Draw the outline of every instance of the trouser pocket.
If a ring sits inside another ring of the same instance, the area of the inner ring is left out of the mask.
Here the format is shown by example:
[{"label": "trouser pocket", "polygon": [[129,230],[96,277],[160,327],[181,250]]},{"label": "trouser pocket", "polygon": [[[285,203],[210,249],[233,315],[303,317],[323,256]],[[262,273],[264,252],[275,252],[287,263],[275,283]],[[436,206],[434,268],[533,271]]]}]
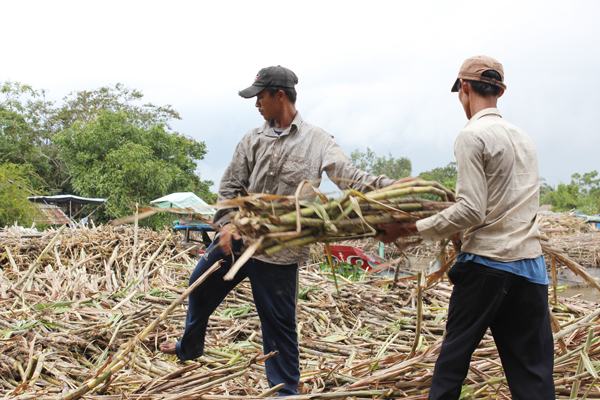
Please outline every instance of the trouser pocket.
[{"label": "trouser pocket", "polygon": [[456,262],[453,266],[448,272],[448,277],[451,283],[455,285],[465,281],[466,276],[469,272],[470,268],[468,264],[461,262]]}]

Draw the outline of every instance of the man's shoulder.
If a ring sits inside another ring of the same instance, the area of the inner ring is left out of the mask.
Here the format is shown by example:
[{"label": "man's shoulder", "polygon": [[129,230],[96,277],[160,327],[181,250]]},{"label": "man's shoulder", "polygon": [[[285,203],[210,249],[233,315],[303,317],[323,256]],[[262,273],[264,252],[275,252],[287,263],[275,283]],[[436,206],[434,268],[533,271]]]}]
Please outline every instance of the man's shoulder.
[{"label": "man's shoulder", "polygon": [[484,130],[478,129],[472,125],[470,125],[461,129],[458,134],[456,138],[457,143],[458,142],[463,141],[470,141],[480,139],[483,131]]},{"label": "man's shoulder", "polygon": [[302,120],[302,121],[299,127],[299,131],[303,134],[322,136],[330,138],[334,137],[324,129],[305,120]]},{"label": "man's shoulder", "polygon": [[523,131],[523,129],[514,124],[504,117],[499,115],[497,116],[487,117],[483,117],[476,120],[469,124],[468,126],[474,130],[478,130],[485,131],[491,128],[500,128]]},{"label": "man's shoulder", "polygon": [[255,127],[249,130],[245,133],[244,137],[253,136],[259,135],[260,134],[264,132],[266,126],[262,125],[261,126]]},{"label": "man's shoulder", "polygon": [[253,143],[257,141],[259,136],[263,133],[264,129],[264,127],[263,126],[259,126],[251,129],[247,131],[246,132],[242,137],[238,143],[247,145]]},{"label": "man's shoulder", "polygon": [[480,120],[474,121],[463,128],[459,134],[460,134],[472,137],[484,138],[490,135],[494,136],[499,134],[502,135],[510,133],[518,133],[522,135],[528,136],[526,132],[521,128],[515,125],[504,118],[481,118]]}]

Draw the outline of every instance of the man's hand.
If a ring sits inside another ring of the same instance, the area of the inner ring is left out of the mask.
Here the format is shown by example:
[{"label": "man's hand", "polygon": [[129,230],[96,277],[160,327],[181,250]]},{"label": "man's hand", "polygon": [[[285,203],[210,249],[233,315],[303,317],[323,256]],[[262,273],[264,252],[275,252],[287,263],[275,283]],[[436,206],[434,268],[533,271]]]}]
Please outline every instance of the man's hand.
[{"label": "man's hand", "polygon": [[226,256],[230,255],[232,251],[232,240],[240,240],[241,237],[236,227],[232,224],[226,224],[220,229],[219,234],[219,245],[223,251]]},{"label": "man's hand", "polygon": [[375,238],[383,242],[388,243],[395,241],[398,237],[405,236],[409,236],[418,233],[415,222],[401,222],[397,223],[393,223],[383,224],[377,225],[376,229],[380,232]]},{"label": "man's hand", "polygon": [[453,245],[456,252],[456,253],[460,252],[462,245],[462,232],[458,232],[454,234],[449,238]]}]

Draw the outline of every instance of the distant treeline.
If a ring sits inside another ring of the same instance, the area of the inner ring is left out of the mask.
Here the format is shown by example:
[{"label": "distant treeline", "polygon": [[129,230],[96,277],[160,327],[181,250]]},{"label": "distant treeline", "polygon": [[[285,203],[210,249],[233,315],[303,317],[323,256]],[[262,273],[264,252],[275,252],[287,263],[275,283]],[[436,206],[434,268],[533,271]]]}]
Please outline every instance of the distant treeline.
[{"label": "distant treeline", "polygon": [[[46,100],[45,92],[16,82],[0,82],[0,227],[16,223],[27,226],[33,221],[36,210],[26,198],[31,195],[68,193],[88,197],[102,197],[109,201],[93,215],[98,223],[132,214],[136,203],[143,205],[156,198],[172,192],[192,191],[211,204],[217,196],[209,190],[213,182],[200,179],[196,163],[205,156],[207,150],[204,142],[198,141],[174,131],[168,123],[181,117],[170,105],[160,106],[144,102],[142,93],[119,84],[110,87],[74,92],[57,102]],[[596,170],[582,174],[573,174],[571,182],[553,187],[542,183],[542,203],[550,204],[557,210],[578,209],[589,214],[600,213],[600,179]],[[411,161],[406,157],[380,156],[367,147],[366,151],[355,150],[351,155],[353,162],[360,168],[375,174],[384,174],[392,178],[400,178],[412,175]],[[453,190],[456,184],[456,163],[421,173],[421,178],[438,181]],[[156,217],[144,223],[157,227],[166,222],[165,218]]]},{"label": "distant treeline", "polygon": [[[582,174],[574,173],[571,177],[571,182],[567,184],[561,183],[554,187],[542,181],[540,189],[540,203],[551,205],[554,211],[564,211],[577,210],[589,215],[600,213],[600,177],[596,170]],[[385,156],[379,156],[368,148],[365,152],[357,150],[351,153],[351,157],[355,165],[367,171],[378,175],[383,174],[396,179],[412,175],[410,159],[404,157],[396,158],[391,155]],[[456,163],[452,162],[444,167],[439,167],[422,173],[418,175],[424,179],[437,181],[449,188],[455,189],[457,176]]]}]

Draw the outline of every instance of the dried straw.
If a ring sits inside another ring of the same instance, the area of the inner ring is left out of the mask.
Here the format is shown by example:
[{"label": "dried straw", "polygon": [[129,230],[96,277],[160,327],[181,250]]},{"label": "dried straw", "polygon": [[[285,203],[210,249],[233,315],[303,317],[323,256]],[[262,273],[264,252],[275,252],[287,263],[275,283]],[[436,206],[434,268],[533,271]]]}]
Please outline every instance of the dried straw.
[{"label": "dried straw", "polygon": [[[138,229],[136,247],[133,228],[104,228],[50,231],[39,237],[2,236],[0,246],[0,396],[17,399],[74,398],[73,392],[83,385],[91,390],[77,393],[86,399],[142,399],[187,398],[221,399],[265,398],[274,394],[265,379],[263,361],[261,346],[261,335],[249,285],[243,282],[227,298],[210,321],[205,355],[195,362],[178,363],[174,357],[157,352],[158,343],[181,334],[186,305],[177,305],[187,287],[187,280],[194,264],[170,233]],[[395,287],[391,276],[366,275],[358,282],[338,276],[339,294],[330,274],[315,264],[301,269],[298,308],[298,328],[302,370],[300,395],[295,399],[390,398],[425,399],[434,363],[439,351],[451,288],[446,281],[398,280]],[[555,381],[558,396],[600,398],[600,386],[596,377],[600,360],[600,317],[598,304],[560,296],[551,309],[556,323]],[[493,339],[487,334],[474,354],[465,389],[474,398],[510,398]],[[21,297],[14,294],[13,288],[23,289]],[[562,268],[562,258],[557,257],[557,267]],[[98,382],[94,388],[83,382]],[[14,284],[28,281],[22,288]],[[53,239],[55,243],[42,255]]]}]

